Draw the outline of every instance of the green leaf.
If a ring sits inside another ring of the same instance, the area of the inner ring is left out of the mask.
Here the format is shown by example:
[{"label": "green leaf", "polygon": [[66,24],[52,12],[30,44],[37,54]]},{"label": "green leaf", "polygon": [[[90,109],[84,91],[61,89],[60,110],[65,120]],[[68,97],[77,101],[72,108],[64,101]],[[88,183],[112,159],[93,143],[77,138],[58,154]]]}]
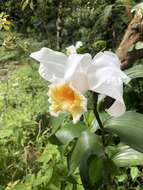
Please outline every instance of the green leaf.
[{"label": "green leaf", "polygon": [[127,167],[141,165],[143,164],[143,153],[141,153],[133,149],[126,145],[125,145],[121,147],[120,147],[118,151],[112,158],[113,161],[117,166],[122,167]]},{"label": "green leaf", "polygon": [[90,126],[92,122],[95,117],[95,116],[92,110],[88,110],[90,111],[84,113],[83,118],[84,116],[84,121],[87,126]]},{"label": "green leaf", "polygon": [[117,178],[118,182],[123,182],[127,180],[128,178],[127,174],[125,173],[123,174],[115,177]]},{"label": "green leaf", "polygon": [[104,169],[104,160],[101,158],[96,157],[95,159],[91,161],[89,169],[89,177],[92,185],[93,185],[99,181],[99,179],[100,181],[102,177],[102,173]]},{"label": "green leaf", "polygon": [[53,173],[53,166],[49,165],[49,168],[48,166],[46,173],[45,171],[44,176],[41,170],[37,173],[37,177],[33,185],[33,186],[37,186],[42,184],[46,184],[45,185],[49,183],[52,177]]},{"label": "green leaf", "polygon": [[29,5],[32,11],[33,10],[34,10],[33,0],[31,0]]},{"label": "green leaf", "polygon": [[139,78],[143,78],[143,65],[137,65],[133,66],[133,67],[126,70],[125,73],[132,79]]},{"label": "green leaf", "polygon": [[49,184],[48,186],[48,190],[59,190],[59,186],[58,188],[57,186],[53,184]]},{"label": "green leaf", "polygon": [[1,133],[0,138],[1,139],[6,138],[11,136],[12,134],[13,136],[13,130],[10,128],[2,129],[4,128],[0,129],[0,135]]},{"label": "green leaf", "polygon": [[48,144],[44,149],[44,150],[38,159],[38,161],[43,163],[44,164],[51,162],[50,161],[50,160],[57,159],[57,160],[60,159],[60,154],[57,148],[58,147],[49,143]]},{"label": "green leaf", "polygon": [[29,0],[24,0],[22,3],[22,10],[26,10],[25,9],[28,5],[29,4]]},{"label": "green leaf", "polygon": [[139,42],[141,41],[137,42],[135,45],[135,48],[136,50],[141,49],[143,49],[143,42]]},{"label": "green leaf", "polygon": [[32,190],[32,188],[31,184],[19,183],[19,181],[15,181],[14,183],[9,183],[5,190],[26,190],[24,189],[28,190]]},{"label": "green leaf", "polygon": [[134,51],[132,50],[135,48],[135,44],[134,44],[130,46],[128,50],[128,52]]},{"label": "green leaf", "polygon": [[4,23],[3,27],[5,30],[9,30],[10,28],[10,26],[9,25],[5,25]]},{"label": "green leaf", "polygon": [[61,114],[59,117],[55,117],[51,116],[50,119],[50,124],[52,128],[51,136],[52,135],[61,127],[61,126],[64,121],[65,117],[65,114]]},{"label": "green leaf", "polygon": [[111,176],[116,173],[117,173],[117,169],[112,160],[111,160],[107,158],[103,155],[99,157],[95,155],[93,155],[90,157],[86,155],[85,154],[85,158],[81,161],[80,166],[80,173],[83,184],[85,188],[85,190],[93,189],[97,189],[104,184],[109,184],[111,180]]},{"label": "green leaf", "polygon": [[96,135],[92,133],[89,131],[83,131],[81,135],[77,141],[77,142],[73,150],[69,159],[69,167],[70,173],[72,173],[80,163],[84,158],[85,160],[85,156],[88,157],[90,157],[92,155],[99,155],[97,156],[103,155],[103,152],[101,143],[100,138]]},{"label": "green leaf", "polygon": [[65,190],[73,190],[73,184],[69,183],[68,182],[65,188]]},{"label": "green leaf", "polygon": [[101,156],[103,157],[96,157],[90,162],[89,167],[89,178],[93,186],[95,184],[99,186],[101,184],[106,184],[110,182],[111,177],[113,174],[117,174],[117,168],[113,162],[113,161],[109,159],[104,156],[105,157]]},{"label": "green leaf", "polygon": [[136,167],[131,167],[130,172],[132,180],[134,180],[138,177],[140,172],[138,168]]},{"label": "green leaf", "polygon": [[3,188],[0,184],[0,190],[4,190],[4,186]]},{"label": "green leaf", "polygon": [[124,142],[133,148],[141,152],[143,152],[143,116],[142,114],[130,111],[128,112],[127,112],[123,115],[117,118],[111,118],[105,121],[104,126],[106,131],[108,131],[114,134],[114,133],[118,135],[121,139]]},{"label": "green leaf", "polygon": [[93,189],[93,185],[90,183],[89,176],[87,175],[89,172],[89,170],[88,157],[89,159],[88,155],[85,155],[84,159],[81,160],[79,167],[80,176],[82,181],[83,187],[84,185],[84,190],[86,190]]},{"label": "green leaf", "polygon": [[60,129],[60,130],[57,131],[55,135],[56,135],[57,139],[63,144],[67,144],[75,138],[78,138],[84,130],[85,131],[89,129],[83,124],[81,123],[75,124],[71,123],[69,124],[68,124]]}]

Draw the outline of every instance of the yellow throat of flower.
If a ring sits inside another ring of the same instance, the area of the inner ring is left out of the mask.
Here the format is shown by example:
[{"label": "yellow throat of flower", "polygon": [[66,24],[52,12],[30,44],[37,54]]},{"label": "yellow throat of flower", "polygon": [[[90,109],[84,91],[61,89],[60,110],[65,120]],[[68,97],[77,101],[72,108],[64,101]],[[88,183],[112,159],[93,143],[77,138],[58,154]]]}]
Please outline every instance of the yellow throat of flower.
[{"label": "yellow throat of flower", "polygon": [[49,102],[51,103],[50,110],[51,115],[57,116],[62,112],[68,112],[72,115],[73,119],[73,122],[76,123],[84,112],[86,111],[86,106],[87,102],[85,97],[79,92],[73,88],[68,84],[64,83],[65,84],[54,85],[56,86],[51,86],[48,93],[49,97]]}]

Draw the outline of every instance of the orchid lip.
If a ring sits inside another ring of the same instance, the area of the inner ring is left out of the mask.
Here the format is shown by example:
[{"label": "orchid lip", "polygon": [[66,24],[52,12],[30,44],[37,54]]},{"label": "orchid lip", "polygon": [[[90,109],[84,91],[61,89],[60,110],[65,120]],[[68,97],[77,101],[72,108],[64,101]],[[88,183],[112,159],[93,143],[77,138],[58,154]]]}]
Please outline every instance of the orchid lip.
[{"label": "orchid lip", "polygon": [[49,97],[49,102],[51,103],[50,110],[51,115],[57,116],[61,113],[67,112],[71,114],[73,118],[73,122],[75,123],[79,120],[81,116],[86,110],[86,106],[87,102],[86,98],[75,89],[73,88],[71,84],[66,83],[62,83],[60,84],[51,86],[48,93]]}]

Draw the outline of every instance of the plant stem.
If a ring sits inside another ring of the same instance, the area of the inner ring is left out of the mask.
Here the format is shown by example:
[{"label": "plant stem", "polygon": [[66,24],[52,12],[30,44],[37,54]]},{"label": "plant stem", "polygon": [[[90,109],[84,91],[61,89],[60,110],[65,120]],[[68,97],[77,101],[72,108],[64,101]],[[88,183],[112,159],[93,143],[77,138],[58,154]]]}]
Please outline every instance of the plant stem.
[{"label": "plant stem", "polygon": [[97,108],[98,94],[94,92],[93,93],[93,99],[94,109],[93,109],[95,117],[96,117],[98,123],[102,133],[102,137],[103,147],[105,143],[104,131],[104,128],[101,120],[99,114],[97,110]]},{"label": "plant stem", "polygon": [[[101,120],[97,109],[98,95],[97,93],[93,92],[93,101],[94,109],[93,107],[94,114],[96,118],[98,123],[101,130],[102,140],[103,149],[105,157],[108,158],[108,156],[105,151],[105,133],[103,125]],[[106,184],[103,186],[104,190],[110,190],[111,188],[110,189],[110,184]]]},{"label": "plant stem", "polygon": [[97,107],[98,95],[97,93],[93,92],[93,99],[94,109],[93,110],[98,123],[100,128],[101,128],[102,131],[103,129],[103,127],[102,122],[100,118],[99,114],[97,110]]}]

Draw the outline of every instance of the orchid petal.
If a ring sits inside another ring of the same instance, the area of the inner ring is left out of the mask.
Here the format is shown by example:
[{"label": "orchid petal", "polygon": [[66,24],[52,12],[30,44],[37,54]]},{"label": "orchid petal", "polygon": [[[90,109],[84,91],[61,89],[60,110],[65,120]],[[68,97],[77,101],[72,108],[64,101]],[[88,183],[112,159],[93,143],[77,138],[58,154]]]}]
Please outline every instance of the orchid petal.
[{"label": "orchid petal", "polygon": [[119,116],[125,112],[125,105],[122,97],[123,95],[123,82],[127,83],[129,80],[129,79],[120,69],[120,62],[118,58],[115,54],[108,52],[103,53],[97,54],[96,58],[94,58],[93,62],[88,70],[88,80],[90,88],[89,89],[98,93],[108,96],[109,96],[116,100],[115,101],[110,108],[106,110],[109,114],[116,117]]},{"label": "orchid petal", "polygon": [[82,72],[78,71],[80,72],[77,71],[74,75],[74,76],[71,81],[72,86],[74,86],[74,88],[78,89],[79,92],[83,94],[87,91],[88,91],[89,87],[88,80],[86,73]]},{"label": "orchid petal", "polygon": [[110,66],[120,68],[121,63],[118,57],[115,53],[108,51],[103,51],[105,52],[100,52],[96,54],[97,55],[93,58],[93,62],[96,66],[96,68],[101,67],[99,68],[104,67],[105,67],[109,66],[110,68]]},{"label": "orchid petal", "polygon": [[60,52],[55,51],[45,47],[38,51],[33,53],[32,52],[30,56],[40,62],[39,73],[44,79],[49,81],[52,82],[53,76],[58,77],[60,78],[64,76],[65,69],[67,61],[67,59],[66,55]]},{"label": "orchid petal", "polygon": [[124,103],[123,99],[119,101],[116,100],[112,105],[112,106],[109,107],[111,108],[104,110],[108,112],[107,113],[111,115],[111,116],[118,117],[124,113],[125,113],[126,109],[126,107]]},{"label": "orchid petal", "polygon": [[[92,88],[91,89],[91,90],[96,92],[97,93],[105,95],[113,98],[114,100],[115,98],[115,101],[110,108],[106,110],[109,114],[115,117],[117,117],[121,115],[125,112],[125,107],[124,102],[122,97],[123,95],[123,85],[121,81],[120,83],[117,79],[115,83],[114,81],[108,78],[106,82],[106,80],[99,81],[99,83],[95,86]],[[107,70],[105,74],[104,72],[104,75],[107,74]]]},{"label": "orchid petal", "polygon": [[89,86],[88,85],[88,81],[86,71],[89,66],[90,66],[91,62],[92,59],[90,54],[87,53],[82,55],[80,54],[73,54],[69,56],[68,60],[68,64],[66,70],[65,75],[64,77],[65,81],[70,81],[74,88],[75,88],[82,93],[83,93],[88,90]]}]

